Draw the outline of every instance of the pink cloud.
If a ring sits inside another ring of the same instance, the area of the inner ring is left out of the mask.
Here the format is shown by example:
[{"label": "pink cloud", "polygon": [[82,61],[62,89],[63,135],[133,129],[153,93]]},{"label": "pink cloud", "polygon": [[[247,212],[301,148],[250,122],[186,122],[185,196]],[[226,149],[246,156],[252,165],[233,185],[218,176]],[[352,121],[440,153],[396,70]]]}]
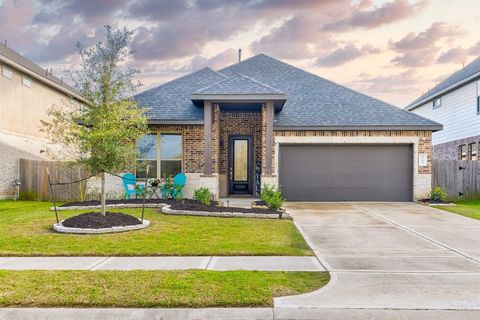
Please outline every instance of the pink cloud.
[{"label": "pink cloud", "polygon": [[442,41],[450,41],[465,33],[457,25],[450,25],[443,22],[433,22],[430,27],[423,31],[416,33],[413,32],[409,33],[398,41],[390,41],[390,47],[399,54],[392,60],[393,63],[404,66],[413,67],[418,67],[430,65],[436,61],[437,52],[440,50],[439,45]]},{"label": "pink cloud", "polygon": [[325,25],[325,30],[339,31],[343,31],[355,28],[364,28],[369,29],[378,27],[382,25],[389,24],[404,19],[417,13],[426,6],[427,2],[424,0],[411,4],[406,0],[393,0],[395,1],[385,3],[381,6],[368,10],[362,10],[370,7],[372,3],[371,1],[361,1],[358,7],[359,10],[353,11],[349,18],[333,22]]}]

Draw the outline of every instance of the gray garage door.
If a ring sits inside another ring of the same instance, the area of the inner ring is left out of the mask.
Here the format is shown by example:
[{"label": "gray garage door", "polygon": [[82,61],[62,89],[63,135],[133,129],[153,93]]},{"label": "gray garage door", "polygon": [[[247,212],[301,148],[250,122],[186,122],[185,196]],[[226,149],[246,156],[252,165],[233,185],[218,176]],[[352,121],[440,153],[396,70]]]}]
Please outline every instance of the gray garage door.
[{"label": "gray garage door", "polygon": [[279,177],[284,196],[287,200],[296,201],[412,201],[412,147],[408,145],[281,145],[280,150]]}]

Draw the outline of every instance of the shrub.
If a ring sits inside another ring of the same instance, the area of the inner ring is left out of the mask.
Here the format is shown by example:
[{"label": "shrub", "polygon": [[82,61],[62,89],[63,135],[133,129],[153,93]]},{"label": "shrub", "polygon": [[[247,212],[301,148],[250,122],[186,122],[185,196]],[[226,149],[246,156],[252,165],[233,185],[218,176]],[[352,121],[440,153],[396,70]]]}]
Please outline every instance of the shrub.
[{"label": "shrub", "polygon": [[196,189],[194,192],[194,197],[193,195],[194,200],[199,202],[205,205],[210,206],[212,202],[212,195],[213,195],[208,188],[204,187],[203,187]]},{"label": "shrub", "polygon": [[284,197],[283,199],[281,192],[281,189],[275,186],[269,186],[265,184],[264,184],[262,188],[261,194],[261,198],[271,210],[276,210],[280,209],[284,201]]},{"label": "shrub", "polygon": [[430,200],[432,201],[439,202],[443,201],[446,197],[447,195],[445,191],[440,187],[439,188],[438,186],[431,190],[431,191],[429,195]]},{"label": "shrub", "polygon": [[178,201],[182,201],[184,199],[182,191],[183,187],[184,186],[175,186],[175,195],[174,200]]},{"label": "shrub", "polygon": [[171,175],[169,176],[164,176],[163,180],[165,181],[161,187],[161,191],[162,197],[164,199],[172,199],[173,197],[173,190],[175,185],[173,181],[173,177]]}]

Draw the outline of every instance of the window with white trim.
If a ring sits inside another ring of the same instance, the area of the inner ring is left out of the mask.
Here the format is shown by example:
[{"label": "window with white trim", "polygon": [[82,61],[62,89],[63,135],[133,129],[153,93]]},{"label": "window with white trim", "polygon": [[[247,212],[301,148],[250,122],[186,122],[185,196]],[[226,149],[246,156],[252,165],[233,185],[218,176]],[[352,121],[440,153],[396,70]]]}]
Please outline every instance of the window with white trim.
[{"label": "window with white trim", "polygon": [[137,151],[138,155],[137,162],[137,177],[141,179],[146,177],[146,168],[149,164],[149,178],[162,178],[168,176],[174,176],[182,171],[183,164],[182,139],[181,134],[175,133],[150,133],[137,140]]},{"label": "window with white trim", "polygon": [[13,74],[12,70],[5,67],[2,67],[1,74],[2,72],[2,76],[6,77],[4,78],[12,79]]},{"label": "window with white trim", "polygon": [[25,86],[30,88],[32,83],[32,80],[29,78],[25,76],[22,76],[22,84]]},{"label": "window with white trim", "polygon": [[434,99],[432,105],[433,105],[433,109],[437,109],[437,108],[441,107],[441,98],[436,98],[438,99]]}]

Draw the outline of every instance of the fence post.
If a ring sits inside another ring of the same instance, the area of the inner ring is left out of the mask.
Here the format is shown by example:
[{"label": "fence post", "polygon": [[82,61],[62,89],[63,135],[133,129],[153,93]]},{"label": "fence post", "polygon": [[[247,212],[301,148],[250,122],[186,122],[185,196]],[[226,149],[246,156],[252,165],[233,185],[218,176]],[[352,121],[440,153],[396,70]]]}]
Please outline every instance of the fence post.
[{"label": "fence post", "polygon": [[49,185],[49,189],[50,189],[52,200],[54,207],[55,214],[57,223],[58,225],[59,221],[58,214],[56,205],[54,193],[51,181],[48,165],[46,168],[47,177]]},{"label": "fence post", "polygon": [[144,216],[145,202],[145,200],[147,192],[147,186],[149,170],[149,165],[147,165],[146,170],[146,175],[144,184],[143,199],[142,210],[141,221],[143,225]]}]

